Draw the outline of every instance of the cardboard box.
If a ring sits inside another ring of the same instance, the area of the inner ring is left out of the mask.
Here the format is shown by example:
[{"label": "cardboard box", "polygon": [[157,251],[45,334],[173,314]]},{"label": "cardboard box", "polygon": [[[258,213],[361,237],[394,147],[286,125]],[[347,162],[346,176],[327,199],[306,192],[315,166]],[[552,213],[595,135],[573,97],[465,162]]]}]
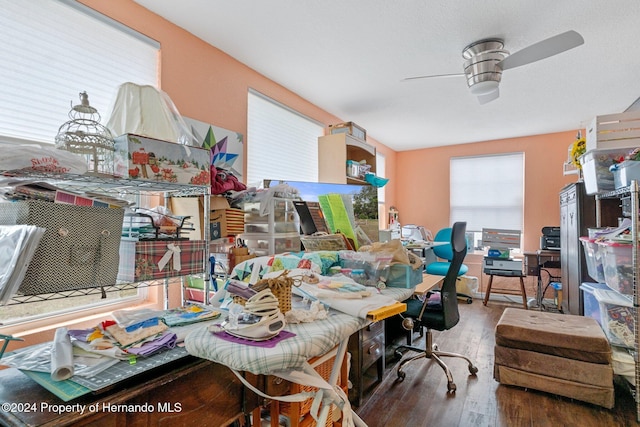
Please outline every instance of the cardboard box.
[{"label": "cardboard box", "polygon": [[114,172],[116,176],[147,181],[164,182],[205,186],[210,186],[210,150],[150,138],[131,134],[125,134],[115,138],[115,147]]},{"label": "cardboard box", "polygon": [[345,122],[329,126],[330,134],[347,133],[353,136],[362,140],[366,140],[366,130],[352,122]]},{"label": "cardboard box", "polygon": [[210,224],[210,239],[213,240],[223,237],[232,236],[243,233],[244,229],[244,210],[241,209],[231,208],[226,198],[219,196],[211,196],[210,201],[210,214],[209,218]]},{"label": "cardboard box", "polygon": [[147,280],[153,280],[183,276],[191,274],[202,274],[205,270],[204,258],[207,242],[200,240],[172,240],[150,241],[140,241],[122,238],[120,245],[120,257],[121,261],[118,273],[118,281],[129,282],[137,282]]},{"label": "cardboard box", "polygon": [[[244,230],[244,211],[238,209],[230,208],[227,199],[222,196],[210,196],[209,211],[209,239],[214,240],[222,237],[233,236],[243,232]],[[176,197],[170,199],[171,211],[176,215],[187,216],[191,217],[190,222],[194,223],[194,230],[185,234],[192,240],[204,240],[204,201],[202,196],[197,198],[191,197]]]},{"label": "cardboard box", "polygon": [[244,211],[240,209],[230,208],[210,212],[210,238],[213,240],[223,237],[234,236],[243,233],[244,229]]}]

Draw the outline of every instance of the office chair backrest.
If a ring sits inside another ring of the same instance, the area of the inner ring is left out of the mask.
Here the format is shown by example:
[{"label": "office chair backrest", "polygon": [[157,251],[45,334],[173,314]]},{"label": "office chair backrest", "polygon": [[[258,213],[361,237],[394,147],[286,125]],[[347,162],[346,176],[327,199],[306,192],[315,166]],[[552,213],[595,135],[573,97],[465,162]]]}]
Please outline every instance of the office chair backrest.
[{"label": "office chair backrest", "polygon": [[444,315],[444,323],[445,329],[449,329],[457,324],[459,320],[458,303],[457,298],[456,283],[459,272],[467,251],[466,232],[466,222],[455,222],[451,230],[451,241],[452,255],[451,264],[444,279],[441,291],[441,298]]},{"label": "office chair backrest", "polygon": [[451,240],[452,228],[444,228],[439,230],[434,238],[434,242],[447,242],[447,244],[433,245],[433,252],[438,258],[447,260],[447,261],[451,262],[453,255],[453,250],[451,244],[450,245]]}]

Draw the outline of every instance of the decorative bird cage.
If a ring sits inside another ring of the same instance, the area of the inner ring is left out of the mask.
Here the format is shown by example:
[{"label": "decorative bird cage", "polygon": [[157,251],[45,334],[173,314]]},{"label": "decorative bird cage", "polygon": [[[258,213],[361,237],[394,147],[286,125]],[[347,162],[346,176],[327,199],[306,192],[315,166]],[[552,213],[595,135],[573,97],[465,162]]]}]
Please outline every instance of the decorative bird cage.
[{"label": "decorative bird cage", "polygon": [[87,174],[114,176],[114,154],[115,150],[113,137],[109,129],[99,123],[101,118],[97,110],[89,104],[88,94],[82,91],[79,95],[81,104],[73,106],[69,113],[70,120],[61,126],[55,139],[56,147],[71,152],[85,156],[89,170]]}]

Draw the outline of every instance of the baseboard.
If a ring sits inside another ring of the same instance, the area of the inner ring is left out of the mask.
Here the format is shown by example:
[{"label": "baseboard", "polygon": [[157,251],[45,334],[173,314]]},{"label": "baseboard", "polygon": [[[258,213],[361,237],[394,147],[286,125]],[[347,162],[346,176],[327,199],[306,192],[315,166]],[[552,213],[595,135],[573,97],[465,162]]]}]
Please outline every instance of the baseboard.
[{"label": "baseboard", "polygon": [[[521,296],[517,295],[508,295],[495,293],[491,293],[489,297],[489,301],[501,302],[512,303],[520,305],[522,304],[522,300]],[[543,299],[542,304],[546,307],[552,307],[556,305],[553,299]],[[483,300],[485,296],[485,292],[474,292],[472,295],[473,299],[478,299]],[[535,306],[536,304],[535,299],[531,297],[527,299],[529,307]]]}]

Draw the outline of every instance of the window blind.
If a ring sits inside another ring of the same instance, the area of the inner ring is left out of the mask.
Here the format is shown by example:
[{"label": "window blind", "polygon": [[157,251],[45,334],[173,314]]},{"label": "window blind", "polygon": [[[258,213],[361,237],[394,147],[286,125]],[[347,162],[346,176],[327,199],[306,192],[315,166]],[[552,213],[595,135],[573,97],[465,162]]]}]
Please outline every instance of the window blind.
[{"label": "window blind", "polygon": [[318,137],[324,135],[324,126],[317,122],[251,89],[248,95],[247,184],[253,186],[259,186],[264,179],[317,182],[318,178]]},{"label": "window blind", "polygon": [[56,0],[38,0],[26,1],[0,0],[0,41],[0,82],[0,136],[49,143],[53,143],[59,127],[69,119],[68,114],[72,105],[80,104],[79,93],[84,91],[88,92],[90,104],[99,111],[102,124],[106,123],[118,88],[124,81],[158,86],[158,43],[74,1]]},{"label": "window blind", "polygon": [[460,157],[450,159],[450,209],[451,223],[458,221],[466,221],[468,231],[480,231],[484,228],[491,228],[523,230],[524,169],[524,153],[509,153],[500,155]]}]

